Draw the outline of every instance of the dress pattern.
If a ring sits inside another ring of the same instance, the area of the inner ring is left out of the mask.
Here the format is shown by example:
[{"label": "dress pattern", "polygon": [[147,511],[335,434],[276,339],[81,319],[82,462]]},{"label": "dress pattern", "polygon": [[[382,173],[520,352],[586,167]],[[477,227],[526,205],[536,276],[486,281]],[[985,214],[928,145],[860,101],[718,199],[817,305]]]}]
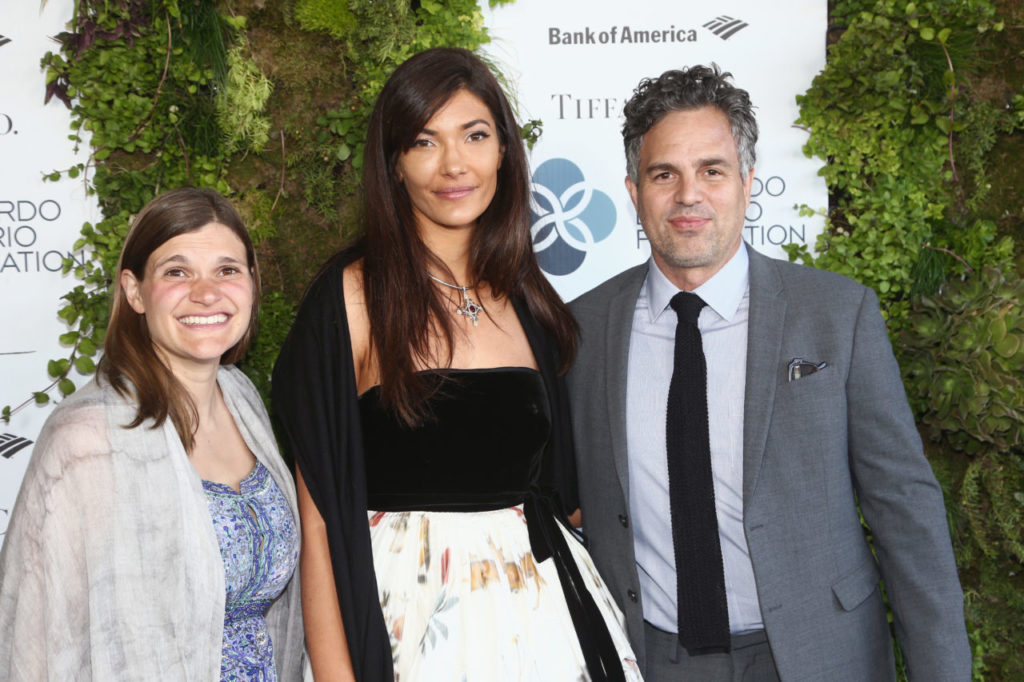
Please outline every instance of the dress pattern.
[{"label": "dress pattern", "polygon": [[271,603],[285,588],[297,564],[299,548],[299,536],[293,516],[285,498],[265,467],[259,462],[242,482],[238,492],[227,485],[206,480],[202,482],[218,538],[225,571],[226,602],[220,678],[226,682],[275,682],[277,678],[274,662],[273,644],[264,617]]},{"label": "dress pattern", "polygon": [[[519,367],[488,370],[448,370],[433,405],[434,420],[412,430],[397,423],[378,404],[375,388],[360,397],[368,477],[370,538],[380,601],[391,644],[396,682],[432,681],[501,682],[590,680],[587,667],[554,560],[539,561],[535,556],[523,503],[508,502],[531,484],[550,427],[542,380],[537,372]],[[610,635],[627,681],[641,678],[622,626],[623,619],[581,543],[559,523],[558,528]]]}]

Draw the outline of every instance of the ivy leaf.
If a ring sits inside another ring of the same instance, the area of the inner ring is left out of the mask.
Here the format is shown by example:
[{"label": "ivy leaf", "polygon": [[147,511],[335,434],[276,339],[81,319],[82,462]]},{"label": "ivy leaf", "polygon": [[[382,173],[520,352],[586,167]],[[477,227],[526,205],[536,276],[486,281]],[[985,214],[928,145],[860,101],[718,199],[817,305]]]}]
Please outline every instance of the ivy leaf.
[{"label": "ivy leaf", "polygon": [[421,9],[432,14],[438,13],[442,9],[441,4],[433,0],[423,0],[421,3]]},{"label": "ivy leaf", "polygon": [[66,321],[69,325],[74,323],[79,318],[79,313],[74,304],[69,304],[63,308],[58,312],[58,316]]},{"label": "ivy leaf", "polygon": [[48,373],[52,378],[56,378],[66,374],[70,365],[68,358],[63,358],[58,360],[50,360],[48,363]]},{"label": "ivy leaf", "polygon": [[43,405],[48,403],[50,399],[48,394],[44,392],[33,392],[33,396],[35,401],[37,405]]},{"label": "ivy leaf", "polygon": [[89,338],[82,338],[77,350],[82,354],[88,356],[93,356],[97,351],[97,347],[93,340]]},{"label": "ivy leaf", "polygon": [[64,377],[58,384],[58,388],[63,396],[67,396],[73,393],[76,388],[74,383],[71,379]]},{"label": "ivy leaf", "polygon": [[95,372],[95,363],[89,356],[80,356],[75,359],[75,366],[78,371],[83,374],[89,374]]},{"label": "ivy leaf", "polygon": [[920,30],[919,34],[922,39],[928,41],[932,41],[935,37],[935,32],[934,28],[930,27],[925,27]]}]

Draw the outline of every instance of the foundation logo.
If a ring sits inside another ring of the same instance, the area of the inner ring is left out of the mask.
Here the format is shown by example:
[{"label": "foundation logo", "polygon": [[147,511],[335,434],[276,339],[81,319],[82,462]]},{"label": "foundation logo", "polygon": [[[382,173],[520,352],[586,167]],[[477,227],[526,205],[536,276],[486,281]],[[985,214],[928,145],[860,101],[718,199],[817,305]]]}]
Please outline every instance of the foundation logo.
[{"label": "foundation logo", "polygon": [[723,40],[727,40],[738,32],[750,25],[743,20],[724,15],[722,15],[702,25],[709,30],[715,35],[719,37]]},{"label": "foundation logo", "polygon": [[613,202],[607,194],[590,186],[586,181],[582,171],[575,163],[563,158],[554,158],[543,162],[533,173],[530,204],[531,214],[531,236],[540,267],[550,275],[567,275],[578,269],[592,246],[608,237],[614,229],[616,222],[616,210]]},{"label": "foundation logo", "polygon": [[7,459],[11,458],[15,453],[32,444],[33,441],[8,433],[0,434],[0,457]]}]

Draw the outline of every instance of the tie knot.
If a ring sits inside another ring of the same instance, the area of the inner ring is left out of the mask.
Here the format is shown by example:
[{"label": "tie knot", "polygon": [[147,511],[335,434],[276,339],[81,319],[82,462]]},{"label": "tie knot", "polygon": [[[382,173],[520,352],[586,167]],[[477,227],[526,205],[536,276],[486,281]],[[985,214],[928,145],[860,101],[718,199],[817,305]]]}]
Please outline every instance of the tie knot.
[{"label": "tie knot", "polygon": [[681,291],[675,295],[670,301],[670,305],[677,314],[679,321],[685,321],[696,326],[700,312],[706,304],[704,300],[694,293]]}]

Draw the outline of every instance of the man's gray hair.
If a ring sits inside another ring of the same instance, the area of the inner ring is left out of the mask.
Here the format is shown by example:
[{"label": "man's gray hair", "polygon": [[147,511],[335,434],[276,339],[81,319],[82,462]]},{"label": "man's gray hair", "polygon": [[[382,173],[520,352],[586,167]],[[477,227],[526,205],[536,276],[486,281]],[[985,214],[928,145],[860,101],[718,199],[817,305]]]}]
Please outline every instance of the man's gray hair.
[{"label": "man's gray hair", "polygon": [[622,130],[629,178],[636,184],[639,180],[639,156],[644,136],[663,116],[676,111],[687,111],[709,106],[717,108],[729,119],[732,136],[736,143],[741,173],[744,177],[756,162],[755,149],[758,136],[758,130],[748,92],[729,83],[732,73],[721,72],[716,63],[709,66],[697,65],[679,70],[668,70],[656,79],[643,78],[624,108],[625,121]]}]

